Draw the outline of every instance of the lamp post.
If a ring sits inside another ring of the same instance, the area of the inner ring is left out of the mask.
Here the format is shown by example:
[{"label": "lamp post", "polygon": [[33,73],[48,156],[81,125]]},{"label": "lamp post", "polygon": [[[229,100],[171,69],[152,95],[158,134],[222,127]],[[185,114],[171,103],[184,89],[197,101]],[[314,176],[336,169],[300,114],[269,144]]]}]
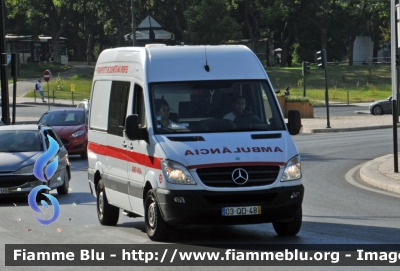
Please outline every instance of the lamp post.
[{"label": "lamp post", "polygon": [[10,125],[9,97],[8,87],[7,70],[7,55],[6,51],[5,32],[5,4],[4,0],[0,0],[0,12],[1,16],[0,23],[1,21],[0,30],[0,67],[1,73],[0,71],[1,81],[1,97],[2,115],[1,119],[5,124]]},{"label": "lamp post", "polygon": [[134,4],[134,0],[131,0],[131,4],[132,16],[132,36],[133,46],[137,45],[136,44],[135,27],[136,29],[135,20]]},{"label": "lamp post", "polygon": [[398,138],[397,129],[397,121],[396,117],[398,103],[397,105],[397,89],[396,84],[397,86],[396,62],[395,60],[396,56],[396,25],[395,15],[396,17],[395,10],[395,0],[391,0],[390,6],[391,22],[391,64],[392,86],[392,101],[393,123],[393,144],[394,166],[394,172],[399,173],[398,166],[398,146],[397,142]]}]

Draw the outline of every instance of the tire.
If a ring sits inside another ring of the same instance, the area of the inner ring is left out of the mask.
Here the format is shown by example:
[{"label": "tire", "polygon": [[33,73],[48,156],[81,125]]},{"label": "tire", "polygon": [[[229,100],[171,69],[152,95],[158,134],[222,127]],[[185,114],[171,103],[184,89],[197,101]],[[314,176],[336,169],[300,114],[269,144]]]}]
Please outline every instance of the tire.
[{"label": "tire", "polygon": [[381,106],[377,105],[373,107],[372,112],[373,115],[383,115],[383,110]]},{"label": "tire", "polygon": [[87,151],[86,151],[82,153],[81,154],[81,159],[87,159],[88,158]]},{"label": "tire", "polygon": [[147,194],[145,201],[145,227],[149,238],[154,241],[166,241],[169,239],[172,232],[172,227],[166,223],[163,219],[159,210],[154,191],[150,190]]},{"label": "tire", "polygon": [[104,184],[103,184],[102,180],[100,180],[97,186],[97,191],[96,189],[97,197],[97,211],[99,222],[103,225],[108,225],[113,226],[117,224],[119,217],[119,208],[111,205],[109,204],[106,196]]},{"label": "tire", "polygon": [[57,191],[59,195],[63,195],[68,194],[69,190],[69,175],[67,169],[65,169],[63,176],[63,185],[57,188]]},{"label": "tire", "polygon": [[273,222],[273,226],[276,233],[281,236],[293,236],[297,234],[300,230],[302,222],[302,209],[300,209],[297,215],[292,220],[284,222]]}]

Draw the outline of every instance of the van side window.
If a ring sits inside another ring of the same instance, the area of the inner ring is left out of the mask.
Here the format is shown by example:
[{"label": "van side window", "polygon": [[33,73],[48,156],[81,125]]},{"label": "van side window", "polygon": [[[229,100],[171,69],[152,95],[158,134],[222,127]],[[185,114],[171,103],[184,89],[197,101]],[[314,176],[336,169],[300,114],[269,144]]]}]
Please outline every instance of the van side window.
[{"label": "van side window", "polygon": [[139,124],[141,127],[145,127],[146,126],[145,109],[144,99],[143,94],[143,90],[141,86],[135,84],[134,95],[134,103],[133,114],[137,114],[139,118]]},{"label": "van side window", "polygon": [[121,136],[123,135],[123,132],[125,121],[127,109],[127,103],[129,94],[130,82],[115,82],[115,80],[112,84],[109,106],[108,123],[108,127],[107,132],[114,135]]}]

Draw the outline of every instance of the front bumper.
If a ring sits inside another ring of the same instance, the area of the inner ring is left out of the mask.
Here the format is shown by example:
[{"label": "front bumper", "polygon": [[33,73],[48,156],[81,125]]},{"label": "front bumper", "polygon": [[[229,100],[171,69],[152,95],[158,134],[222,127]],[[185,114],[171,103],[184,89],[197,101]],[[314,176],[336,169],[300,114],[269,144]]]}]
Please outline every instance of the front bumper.
[{"label": "front bumper", "polygon": [[61,138],[61,139],[65,147],[69,154],[81,154],[87,151],[88,138],[84,135],[74,138],[67,138],[69,139]]},{"label": "front bumper", "polygon": [[0,175],[0,197],[2,197],[12,195],[20,194],[22,195],[27,194],[35,187],[43,184],[43,182],[37,179],[33,174],[31,175],[18,175],[8,174],[6,175]]},{"label": "front bumper", "polygon": [[[287,221],[293,219],[300,210],[304,194],[304,188],[302,184],[297,186],[282,187],[265,190],[232,192],[196,191],[184,191],[157,189],[156,194],[160,210],[165,221],[172,226],[195,225],[204,224],[208,225],[221,224],[247,224],[266,223],[280,221]],[[257,215],[231,216],[222,216],[222,207],[242,207],[244,206],[261,206],[261,214]],[[183,197],[186,203],[178,203],[173,199],[177,197]],[[295,193],[296,197],[292,197]]]}]

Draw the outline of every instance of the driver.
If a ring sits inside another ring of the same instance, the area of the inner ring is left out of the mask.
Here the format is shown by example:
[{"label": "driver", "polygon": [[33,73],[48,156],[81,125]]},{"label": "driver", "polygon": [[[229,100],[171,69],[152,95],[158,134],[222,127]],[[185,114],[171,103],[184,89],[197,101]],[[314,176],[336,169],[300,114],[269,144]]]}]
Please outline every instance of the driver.
[{"label": "driver", "polygon": [[181,127],[176,123],[175,123],[169,119],[170,111],[169,106],[166,100],[162,99],[160,105],[159,103],[159,108],[157,108],[157,115],[158,113],[157,119],[161,125],[161,127],[166,128]]},{"label": "driver", "polygon": [[242,96],[237,96],[233,101],[233,111],[227,114],[223,117],[223,119],[227,119],[233,121],[238,117],[244,115],[246,105],[246,101],[244,97]]}]

